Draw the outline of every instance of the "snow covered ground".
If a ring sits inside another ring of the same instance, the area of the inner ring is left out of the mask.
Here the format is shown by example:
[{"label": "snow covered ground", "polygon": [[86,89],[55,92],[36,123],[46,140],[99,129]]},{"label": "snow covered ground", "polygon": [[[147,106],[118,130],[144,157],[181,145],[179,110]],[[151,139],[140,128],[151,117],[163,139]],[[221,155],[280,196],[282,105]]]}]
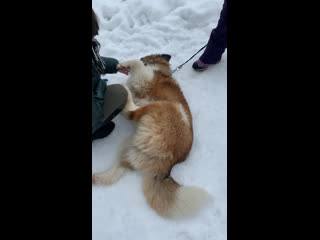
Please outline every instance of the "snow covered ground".
[{"label": "snow covered ground", "polygon": [[[227,50],[220,64],[210,68],[206,71],[201,73],[195,72],[191,67],[193,62],[200,56],[201,52],[178,72],[174,73],[174,77],[179,83],[188,102],[193,115],[194,131],[194,142],[190,155],[186,161],[175,166],[172,170],[171,174],[176,181],[185,186],[197,186],[203,188],[211,194],[214,200],[193,218],[181,221],[175,221],[161,218],[147,205],[142,192],[142,176],[137,172],[129,172],[113,185],[109,186],[92,186],[92,240],[207,240],[227,240]],[[170,62],[173,69],[187,60],[203,46],[207,43],[211,31],[217,24],[224,0],[159,0],[155,1],[145,0],[93,0],[92,5],[100,21],[100,34],[97,38],[101,45],[101,56],[117,58],[120,62],[131,59],[139,59],[144,56],[157,53],[166,53],[172,56]],[[135,131],[133,124],[119,114],[114,120],[116,127],[110,136],[104,139],[94,141],[92,145],[92,173],[105,170],[115,161],[118,148],[124,139]],[[125,83],[127,76],[120,73],[104,76],[109,79],[109,84],[120,83]]]}]

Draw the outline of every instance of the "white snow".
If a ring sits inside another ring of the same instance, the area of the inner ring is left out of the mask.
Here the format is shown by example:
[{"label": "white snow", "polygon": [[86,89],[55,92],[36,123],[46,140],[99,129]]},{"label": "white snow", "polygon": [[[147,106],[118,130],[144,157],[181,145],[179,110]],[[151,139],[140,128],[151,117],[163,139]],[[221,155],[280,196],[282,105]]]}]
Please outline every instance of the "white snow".
[{"label": "white snow", "polygon": [[[205,189],[213,197],[214,201],[197,214],[194,218],[176,221],[165,219],[157,215],[147,204],[142,192],[142,176],[137,172],[129,171],[116,183],[110,186],[92,186],[92,240],[99,240],[212,240],[227,240],[227,52],[226,50],[220,63],[201,73],[192,70],[192,63],[200,57],[201,52],[178,72],[173,75],[180,85],[188,102],[193,115],[194,133],[194,140],[191,152],[187,160],[175,166],[172,170],[171,175],[176,181],[185,186],[195,186]],[[101,56],[117,58],[120,62],[132,59],[137,59],[150,54],[163,53],[172,55],[170,62],[173,69],[187,60],[203,46],[207,43],[212,29],[216,27],[224,0],[159,0],[155,1],[145,0],[93,0],[92,6],[98,16],[100,23],[100,34],[97,38],[101,45]],[[114,120],[116,124],[115,130],[106,138],[94,141],[92,145],[92,159],[93,173],[105,170],[115,161],[118,148],[123,141],[130,135],[134,133],[134,124],[122,116],[118,115]],[[108,84],[125,83],[127,78],[123,73],[105,75],[109,80]]]}]

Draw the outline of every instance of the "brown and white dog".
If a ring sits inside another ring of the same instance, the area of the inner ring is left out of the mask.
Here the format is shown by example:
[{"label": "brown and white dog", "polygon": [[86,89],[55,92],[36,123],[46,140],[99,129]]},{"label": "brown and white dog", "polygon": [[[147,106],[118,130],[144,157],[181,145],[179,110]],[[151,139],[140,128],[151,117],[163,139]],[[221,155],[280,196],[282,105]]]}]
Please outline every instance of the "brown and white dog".
[{"label": "brown and white dog", "polygon": [[186,159],[191,149],[193,141],[193,133],[192,116],[187,102],[176,80],[172,77],[169,62],[171,56],[163,54],[161,55],[150,55],[145,57],[140,60],[132,60],[121,63],[120,65],[129,69],[130,75],[126,87],[128,94],[127,103],[123,111],[124,115],[129,119],[137,123],[136,133],[125,141],[121,149],[118,160],[113,164],[111,168],[101,173],[94,174],[92,180],[94,184],[112,184],[118,180],[128,169],[139,170],[143,175],[143,191],[149,205],[161,216],[171,218],[181,218],[190,216],[195,214],[210,198],[209,194],[205,191],[196,187],[185,187],[178,184],[170,175],[171,170],[174,165],[183,161]]}]

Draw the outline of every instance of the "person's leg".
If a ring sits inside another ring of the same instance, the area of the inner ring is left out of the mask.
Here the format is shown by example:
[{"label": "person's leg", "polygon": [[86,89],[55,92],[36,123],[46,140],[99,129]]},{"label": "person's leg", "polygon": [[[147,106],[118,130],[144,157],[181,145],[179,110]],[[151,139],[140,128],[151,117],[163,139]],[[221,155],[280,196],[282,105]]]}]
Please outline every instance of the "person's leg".
[{"label": "person's leg", "polygon": [[108,122],[104,122],[103,125],[92,134],[92,141],[106,137],[112,132],[115,126],[114,122],[110,121]]},{"label": "person's leg", "polygon": [[215,64],[221,60],[222,55],[227,47],[227,0],[225,0],[223,6],[222,10],[220,14],[220,18],[218,24],[216,28],[212,30],[207,46],[204,52],[199,59],[199,60],[194,63],[193,68],[196,70],[202,71],[206,69],[207,68],[209,64]]},{"label": "person's leg", "polygon": [[113,130],[115,126],[115,125],[111,120],[115,117],[121,112],[125,105],[127,100],[127,90],[120,84],[114,84],[112,85],[108,85],[105,92],[104,101],[104,122],[100,128],[92,135],[92,140],[103,138],[109,135]]},{"label": "person's leg", "polygon": [[113,85],[108,85],[105,93],[104,102],[104,113],[105,121],[110,121],[116,116],[120,113],[125,106],[127,99],[128,94],[126,89],[120,84],[111,84]]}]

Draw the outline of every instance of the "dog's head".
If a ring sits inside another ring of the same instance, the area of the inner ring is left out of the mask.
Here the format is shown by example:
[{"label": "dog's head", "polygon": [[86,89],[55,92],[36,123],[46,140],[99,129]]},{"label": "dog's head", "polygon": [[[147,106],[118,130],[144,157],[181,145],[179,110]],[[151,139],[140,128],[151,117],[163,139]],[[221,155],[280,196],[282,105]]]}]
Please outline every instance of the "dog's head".
[{"label": "dog's head", "polygon": [[144,64],[147,68],[149,66],[154,68],[157,72],[158,71],[167,76],[171,76],[171,71],[169,62],[171,58],[171,56],[167,54],[152,54],[154,55],[149,55],[144,57],[140,59]]}]

